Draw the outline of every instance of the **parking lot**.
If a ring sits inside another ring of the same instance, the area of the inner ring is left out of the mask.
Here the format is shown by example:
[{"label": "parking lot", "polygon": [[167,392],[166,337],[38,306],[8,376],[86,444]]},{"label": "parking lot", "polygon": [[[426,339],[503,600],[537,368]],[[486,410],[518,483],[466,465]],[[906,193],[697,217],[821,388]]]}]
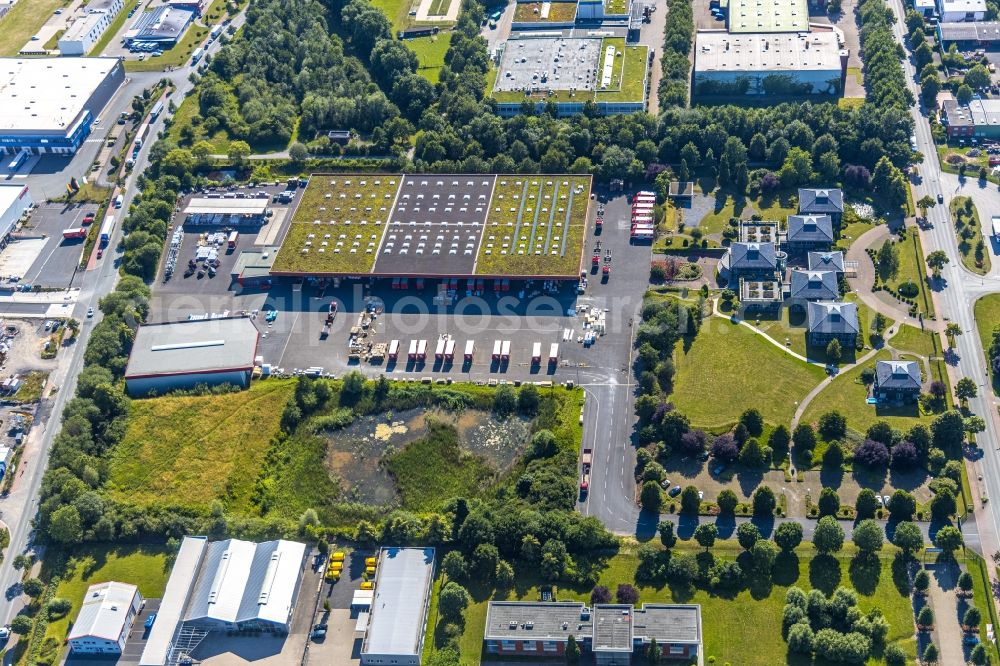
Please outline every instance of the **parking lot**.
[{"label": "parking lot", "polygon": [[[363,635],[355,632],[359,611],[350,609],[355,591],[359,590],[364,577],[365,559],[378,554],[372,550],[347,550],[345,560],[344,573],[337,583],[325,583],[320,602],[329,602],[330,609],[329,613],[321,612],[317,622],[323,621],[328,627],[326,637],[309,642],[306,662],[316,664],[344,664],[359,663],[362,639]],[[342,549],[336,546],[331,546],[331,552]],[[326,561],[318,562],[322,567]]]},{"label": "parking lot", "polygon": [[52,288],[67,288],[73,286],[84,247],[84,239],[63,239],[63,230],[82,227],[84,218],[87,214],[96,212],[97,206],[92,204],[42,204],[36,208],[14,242],[0,252],[0,276],[5,279],[14,278],[23,283]]}]

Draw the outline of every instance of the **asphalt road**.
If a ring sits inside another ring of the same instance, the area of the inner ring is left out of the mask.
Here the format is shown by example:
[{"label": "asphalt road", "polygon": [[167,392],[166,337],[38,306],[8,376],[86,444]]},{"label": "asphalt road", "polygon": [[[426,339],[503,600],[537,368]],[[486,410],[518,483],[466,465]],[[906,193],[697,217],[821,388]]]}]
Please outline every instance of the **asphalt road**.
[{"label": "asphalt road", "polygon": [[[936,158],[936,148],[927,122],[921,113],[918,105],[910,109],[915,121],[915,131],[918,148],[927,158],[918,167],[919,176],[913,184],[913,196],[916,201],[926,194],[935,199],[942,194],[946,205],[938,205],[928,210],[928,220],[932,226],[920,232],[925,254],[942,249],[951,261],[943,270],[942,283],[935,290],[937,317],[959,323],[964,333],[956,338],[956,362],[952,367],[955,377],[971,377],[979,387],[979,395],[968,404],[972,412],[983,417],[987,430],[977,438],[985,453],[982,460],[983,482],[988,496],[1000,497],[1000,457],[997,447],[1000,428],[989,378],[985,367],[983,350],[978,338],[973,309],[975,298],[987,292],[1000,291],[1000,286],[993,280],[985,280],[962,267],[947,205],[955,191],[953,178],[944,178]],[[983,551],[991,553],[997,549],[998,517],[988,503],[978,515],[979,530]],[[905,31],[903,23],[904,11],[900,0],[889,0],[897,19],[894,29],[898,41],[903,42]],[[909,59],[904,64],[908,87],[919,100],[915,67]],[[994,211],[981,210],[984,219]]]},{"label": "asphalt road", "polygon": [[[32,550],[32,521],[37,510],[39,491],[53,438],[60,428],[62,412],[66,403],[75,392],[76,379],[83,366],[83,356],[93,326],[101,317],[97,307],[100,299],[115,288],[118,278],[118,266],[121,255],[117,248],[121,241],[121,225],[117,225],[109,247],[115,249],[106,253],[95,269],[84,274],[75,314],[83,324],[79,339],[52,378],[60,390],[40,407],[46,415],[43,423],[34,430],[31,436],[36,441],[26,444],[31,455],[25,455],[21,467],[24,472],[11,494],[0,502],[0,512],[11,533],[11,544],[0,567],[0,587],[7,603],[0,603],[0,624],[5,624],[24,607],[23,598],[19,593],[20,575],[12,566],[15,554]],[[127,210],[136,193],[135,180],[149,165],[149,148],[155,142],[148,142],[143,148],[125,185],[123,209]],[[189,65],[167,73],[156,73],[153,81],[166,77],[172,79],[177,87],[173,97],[178,103],[193,86],[189,79],[192,69]],[[163,114],[151,128],[153,135],[162,129],[167,114]],[[232,20],[237,29],[244,22],[241,14]],[[217,41],[208,47],[208,53],[213,53],[221,47]],[[87,307],[94,307],[95,318],[86,319]],[[26,182],[32,187],[33,177],[29,176]],[[43,174],[41,178],[51,178],[50,174]],[[78,164],[79,156],[72,163]]]}]

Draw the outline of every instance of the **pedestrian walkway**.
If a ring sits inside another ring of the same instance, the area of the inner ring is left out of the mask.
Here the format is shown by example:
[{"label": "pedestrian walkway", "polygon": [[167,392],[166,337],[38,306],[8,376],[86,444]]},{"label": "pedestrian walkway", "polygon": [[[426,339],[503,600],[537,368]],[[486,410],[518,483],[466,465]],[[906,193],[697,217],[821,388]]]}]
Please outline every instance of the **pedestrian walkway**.
[{"label": "pedestrian walkway", "polygon": [[933,635],[940,652],[939,663],[944,664],[966,664],[962,641],[964,633],[961,628],[959,614],[964,612],[966,604],[960,609],[956,593],[958,577],[960,573],[958,565],[952,562],[939,562],[926,567],[931,576],[931,583],[928,594],[928,600],[934,613],[935,622]]},{"label": "pedestrian walkway", "polygon": [[875,293],[871,290],[875,280],[875,266],[865,250],[870,247],[879,247],[893,235],[887,224],[880,224],[862,234],[852,243],[845,256],[845,262],[855,262],[857,266],[857,274],[850,281],[861,301],[870,308],[900,323],[909,323],[919,326],[917,319],[909,315],[909,308],[884,292]]}]

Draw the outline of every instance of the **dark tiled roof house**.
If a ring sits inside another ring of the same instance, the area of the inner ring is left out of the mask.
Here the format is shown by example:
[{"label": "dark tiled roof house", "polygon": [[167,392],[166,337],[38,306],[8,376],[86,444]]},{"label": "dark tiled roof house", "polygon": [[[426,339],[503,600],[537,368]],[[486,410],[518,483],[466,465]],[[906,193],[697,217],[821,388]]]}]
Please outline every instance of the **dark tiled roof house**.
[{"label": "dark tiled roof house", "polygon": [[829,252],[809,252],[807,256],[807,264],[809,270],[833,271],[841,275],[845,273],[845,263],[843,251],[831,251]]},{"label": "dark tiled roof house", "polygon": [[921,387],[921,375],[918,363],[913,361],[877,361],[876,366],[875,379],[873,387],[873,395],[881,401],[896,402],[916,402],[919,398]]},{"label": "dark tiled roof house", "polygon": [[842,346],[853,349],[860,331],[856,304],[847,302],[819,301],[821,302],[809,302],[807,308],[807,340],[810,345],[826,347],[833,339],[839,340]]},{"label": "dark tiled roof house", "polygon": [[829,214],[817,214],[815,215],[790,215],[787,220],[787,231],[784,246],[789,252],[809,252],[807,251],[829,249],[834,240],[833,222]]},{"label": "dark tiled roof house", "polygon": [[798,190],[799,206],[799,213],[803,215],[809,215],[826,214],[830,216],[834,223],[839,223],[844,211],[844,198],[841,189],[832,188],[802,188]]},{"label": "dark tiled roof house", "polygon": [[809,301],[825,301],[836,300],[840,297],[837,275],[834,271],[807,271],[795,270],[791,272],[790,293],[790,298]]}]

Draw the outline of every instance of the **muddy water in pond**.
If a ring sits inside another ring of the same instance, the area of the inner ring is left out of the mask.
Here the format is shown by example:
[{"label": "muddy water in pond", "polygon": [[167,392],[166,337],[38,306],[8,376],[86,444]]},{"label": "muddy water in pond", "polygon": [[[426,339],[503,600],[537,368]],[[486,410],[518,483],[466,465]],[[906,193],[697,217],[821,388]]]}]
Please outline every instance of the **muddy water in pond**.
[{"label": "muddy water in pond", "polygon": [[328,442],[325,464],[344,492],[343,499],[367,504],[384,505],[396,503],[398,496],[393,480],[380,463],[383,457],[426,435],[428,416],[453,425],[456,429],[463,449],[486,459],[497,469],[506,470],[524,449],[530,437],[530,422],[516,418],[499,421],[487,412],[468,410],[458,413],[421,409],[415,409],[397,413],[372,415],[360,418],[348,428],[324,435]]}]

